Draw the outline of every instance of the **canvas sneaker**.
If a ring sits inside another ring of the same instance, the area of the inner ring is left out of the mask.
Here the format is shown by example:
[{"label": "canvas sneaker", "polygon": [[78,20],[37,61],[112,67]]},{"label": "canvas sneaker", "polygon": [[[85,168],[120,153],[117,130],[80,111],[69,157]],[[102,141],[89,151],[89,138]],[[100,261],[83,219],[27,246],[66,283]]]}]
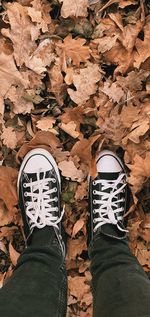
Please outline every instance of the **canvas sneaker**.
[{"label": "canvas sneaker", "polygon": [[100,152],[98,159],[96,164],[98,173],[96,179],[89,178],[89,194],[90,216],[89,220],[90,234],[89,240],[91,241],[96,233],[101,233],[107,236],[112,237],[118,239],[123,239],[126,237],[127,231],[125,227],[124,215],[127,209],[128,197],[126,174],[125,169],[122,162],[118,156],[109,150],[105,150]]},{"label": "canvas sneaker", "polygon": [[59,242],[63,253],[64,253],[64,243],[62,237],[62,227],[61,222],[64,212],[64,210],[61,211],[60,203],[61,183],[60,175],[58,169],[57,164],[52,156],[48,151],[41,148],[36,148],[27,153],[23,160],[19,173],[18,178],[18,184],[17,184],[19,200],[19,205],[22,215],[26,240],[29,245],[31,238],[33,232],[35,228],[40,229],[39,230],[47,226],[53,227],[57,238]]}]

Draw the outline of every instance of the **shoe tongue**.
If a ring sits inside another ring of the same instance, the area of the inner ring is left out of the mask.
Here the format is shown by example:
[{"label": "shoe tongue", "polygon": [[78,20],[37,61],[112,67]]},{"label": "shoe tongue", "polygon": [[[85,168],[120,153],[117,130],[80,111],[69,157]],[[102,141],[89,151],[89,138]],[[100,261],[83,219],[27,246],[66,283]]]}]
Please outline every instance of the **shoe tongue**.
[{"label": "shoe tongue", "polygon": [[120,173],[121,172],[117,172],[109,173],[111,172],[107,173],[105,172],[103,173],[102,172],[98,173],[98,175],[99,177],[97,178],[101,179],[105,179],[109,181],[110,180],[115,180],[119,177]]}]

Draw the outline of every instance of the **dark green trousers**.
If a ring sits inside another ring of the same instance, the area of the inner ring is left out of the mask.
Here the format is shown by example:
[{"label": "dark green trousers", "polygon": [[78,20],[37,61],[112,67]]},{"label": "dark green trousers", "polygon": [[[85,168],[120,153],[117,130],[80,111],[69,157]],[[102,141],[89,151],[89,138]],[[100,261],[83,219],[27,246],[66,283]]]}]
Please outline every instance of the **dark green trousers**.
[{"label": "dark green trousers", "polygon": [[[66,316],[67,298],[67,280],[64,262],[59,245],[56,239],[52,228],[45,228],[35,233],[31,244],[23,253],[20,257],[16,268],[13,275],[4,287],[0,291],[0,317],[62,317]],[[90,248],[91,268],[94,299],[94,317],[150,317],[150,283],[146,275],[134,256],[130,252],[126,241],[118,241],[101,236],[97,236]]]}]

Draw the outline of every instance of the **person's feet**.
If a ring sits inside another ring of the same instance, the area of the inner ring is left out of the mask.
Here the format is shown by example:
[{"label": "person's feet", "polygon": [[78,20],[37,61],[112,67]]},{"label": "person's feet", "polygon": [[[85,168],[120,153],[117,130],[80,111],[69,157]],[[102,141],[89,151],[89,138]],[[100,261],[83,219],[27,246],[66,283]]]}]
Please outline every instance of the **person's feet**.
[{"label": "person's feet", "polygon": [[89,193],[90,215],[90,241],[98,233],[118,239],[125,239],[127,230],[126,231],[124,224],[124,219],[123,217],[126,211],[127,205],[127,190],[126,173],[123,164],[116,154],[107,150],[101,152],[97,161],[97,169],[98,173],[97,177],[93,181],[90,177],[89,184]]},{"label": "person's feet", "polygon": [[37,148],[30,151],[25,157],[20,168],[17,187],[18,187],[19,203],[22,215],[24,226],[24,232],[28,243],[30,240],[30,238],[35,228],[40,229],[46,227],[53,227],[57,238],[61,246],[63,253],[64,251],[64,244],[62,240],[62,232],[61,221],[63,214],[63,210],[61,213],[60,203],[60,199],[61,183],[59,171],[56,163],[54,159],[51,154],[47,151],[41,148]]}]

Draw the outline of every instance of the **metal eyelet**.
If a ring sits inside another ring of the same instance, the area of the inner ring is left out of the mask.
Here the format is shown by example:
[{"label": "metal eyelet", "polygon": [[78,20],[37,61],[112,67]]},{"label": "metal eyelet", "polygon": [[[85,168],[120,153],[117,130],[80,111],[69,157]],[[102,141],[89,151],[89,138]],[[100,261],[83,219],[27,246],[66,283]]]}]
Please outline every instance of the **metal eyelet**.
[{"label": "metal eyelet", "polygon": [[56,179],[54,177],[52,181],[54,183],[56,183]]},{"label": "metal eyelet", "polygon": [[93,200],[93,204],[95,205],[96,204],[96,200]]},{"label": "metal eyelet", "polygon": [[55,202],[58,202],[58,197],[55,197]]},{"label": "metal eyelet", "polygon": [[57,206],[56,208],[56,212],[60,211],[59,210]]},{"label": "metal eyelet", "polygon": [[28,195],[27,191],[26,193],[25,191],[24,196],[27,197]]},{"label": "metal eyelet", "polygon": [[96,210],[94,208],[93,210],[93,214],[96,214]]},{"label": "metal eyelet", "polygon": [[26,188],[27,186],[27,184],[25,183],[23,183],[23,187]]},{"label": "metal eyelet", "polygon": [[54,192],[57,192],[57,187],[54,187]]},{"label": "metal eyelet", "polygon": [[96,195],[96,190],[93,190],[93,194]]},{"label": "metal eyelet", "polygon": [[95,186],[96,185],[96,181],[93,181],[93,185]]},{"label": "metal eyelet", "polygon": [[96,219],[93,219],[93,223],[96,223]]}]

